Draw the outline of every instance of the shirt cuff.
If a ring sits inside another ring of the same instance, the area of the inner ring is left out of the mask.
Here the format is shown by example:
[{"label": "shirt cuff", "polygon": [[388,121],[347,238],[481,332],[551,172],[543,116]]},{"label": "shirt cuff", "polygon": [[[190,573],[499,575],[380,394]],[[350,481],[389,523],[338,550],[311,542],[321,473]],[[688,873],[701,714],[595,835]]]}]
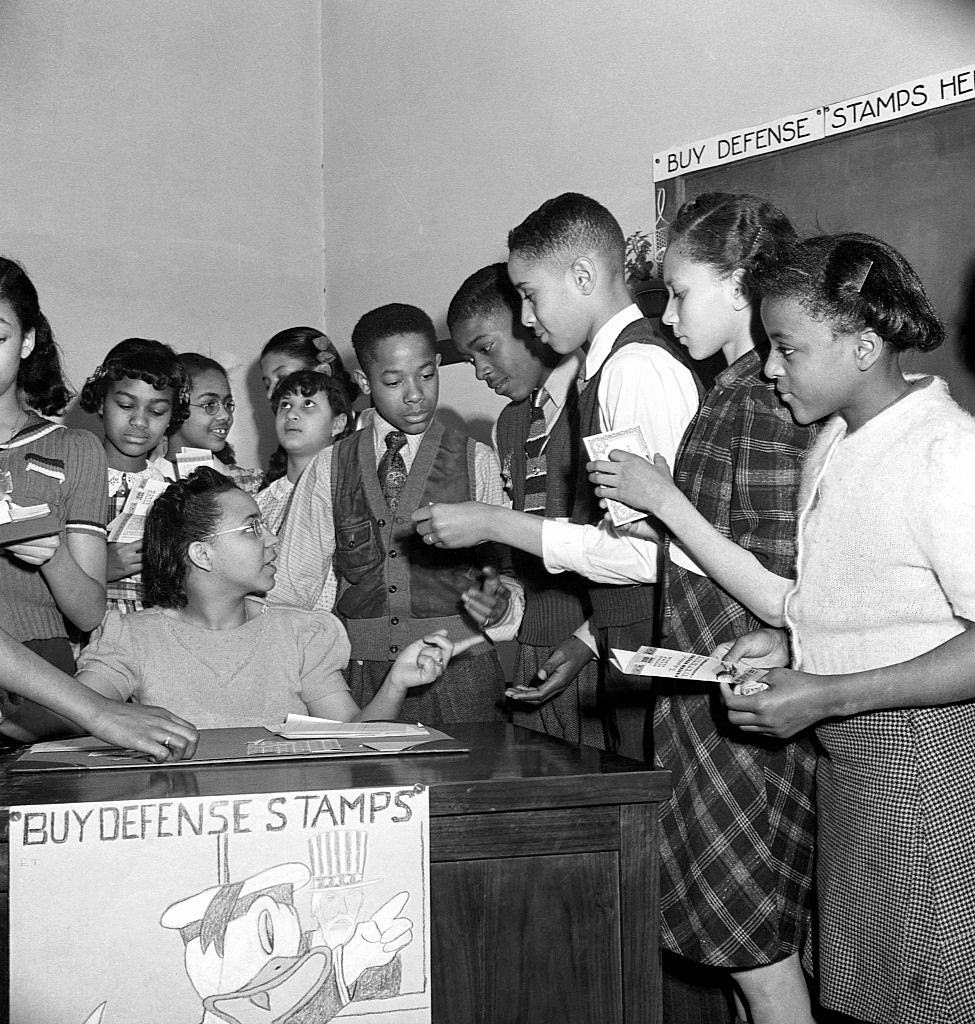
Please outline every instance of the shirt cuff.
[{"label": "shirt cuff", "polygon": [[542,555],[545,568],[549,573],[558,573],[566,571],[576,571],[582,559],[585,531],[582,527],[564,520],[555,520],[545,518],[542,527]]},{"label": "shirt cuff", "polygon": [[573,635],[588,646],[595,656],[598,656],[598,649],[591,626],[591,620],[587,620],[575,631]]}]

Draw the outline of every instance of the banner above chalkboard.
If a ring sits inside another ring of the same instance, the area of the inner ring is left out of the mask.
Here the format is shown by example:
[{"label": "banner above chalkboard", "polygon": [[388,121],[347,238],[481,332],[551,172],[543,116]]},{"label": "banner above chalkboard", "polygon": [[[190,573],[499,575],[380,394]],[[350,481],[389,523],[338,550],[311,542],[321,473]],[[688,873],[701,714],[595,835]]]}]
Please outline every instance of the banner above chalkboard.
[{"label": "banner above chalkboard", "polygon": [[680,175],[802,145],[813,141],[924,112],[975,98],[975,64],[836,103],[827,104],[754,127],[730,132],[653,154],[653,179],[658,182]]}]

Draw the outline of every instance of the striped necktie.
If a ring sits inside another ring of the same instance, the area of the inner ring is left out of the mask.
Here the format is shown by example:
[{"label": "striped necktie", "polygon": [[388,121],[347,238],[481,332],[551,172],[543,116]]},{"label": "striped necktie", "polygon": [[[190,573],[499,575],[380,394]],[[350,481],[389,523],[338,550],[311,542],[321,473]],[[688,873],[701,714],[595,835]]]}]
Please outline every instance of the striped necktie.
[{"label": "striped necktie", "polygon": [[386,435],[385,442],[388,450],[383,454],[378,467],[378,475],[381,488],[389,509],[395,512],[407,481],[407,472],[405,462],[400,450],[406,443],[406,435],[403,431],[393,430]]},{"label": "striped necktie", "polygon": [[544,407],[551,397],[544,387],[538,387],[531,396],[531,415],[528,434],[524,447],[526,464],[524,511],[533,514],[544,515],[546,509],[547,487],[547,462],[545,452],[548,440]]}]

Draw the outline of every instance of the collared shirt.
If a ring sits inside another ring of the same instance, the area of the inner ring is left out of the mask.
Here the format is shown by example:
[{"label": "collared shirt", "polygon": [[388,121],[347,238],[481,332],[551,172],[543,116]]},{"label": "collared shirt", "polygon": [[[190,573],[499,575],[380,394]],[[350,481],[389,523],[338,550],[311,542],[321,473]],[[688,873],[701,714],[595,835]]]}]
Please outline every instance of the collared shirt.
[{"label": "collared shirt", "polygon": [[[651,453],[662,453],[672,467],[681,438],[698,406],[697,388],[690,370],[658,345],[632,344],[618,350],[601,375],[597,397],[601,432],[640,425]],[[655,543],[619,534],[605,519],[596,526],[546,520],[542,527],[543,559],[549,572],[574,571],[594,582],[616,584],[656,582],[657,553]],[[605,363],[612,348],[623,329],[643,316],[633,303],[609,319],[595,334],[583,367],[584,380],[590,380]]]},{"label": "collared shirt", "polygon": [[[285,475],[274,481],[256,495],[255,499],[266,523],[276,535],[283,532],[285,517],[289,510],[295,486]],[[319,602],[314,607],[330,610],[333,606],[337,597],[338,581],[333,567],[329,566]]]},{"label": "collared shirt", "polygon": [[[325,449],[315,457],[305,470],[295,488],[280,544],[276,582],[268,598],[275,603],[330,610],[335,597],[327,604],[324,589],[336,544],[331,489],[331,449]],[[509,506],[502,488],[500,467],[496,453],[488,446],[476,441],[474,454],[475,496],[477,501],[496,505]],[[503,577],[509,593],[508,612],[501,622],[485,631],[494,641],[511,639],[515,636],[524,608],[524,594],[521,585],[509,577]],[[377,413],[373,414],[371,426],[373,433],[377,462],[386,449],[385,436],[396,429]],[[409,471],[425,434],[407,434],[407,442],[400,452]]]},{"label": "collared shirt", "polygon": [[[546,434],[550,431],[564,408],[570,388],[575,387],[580,374],[583,361],[582,352],[576,351],[566,355],[550,371],[548,377],[541,383],[551,399],[542,406],[545,420]],[[492,429],[492,441],[495,451],[498,451],[497,422]]]}]

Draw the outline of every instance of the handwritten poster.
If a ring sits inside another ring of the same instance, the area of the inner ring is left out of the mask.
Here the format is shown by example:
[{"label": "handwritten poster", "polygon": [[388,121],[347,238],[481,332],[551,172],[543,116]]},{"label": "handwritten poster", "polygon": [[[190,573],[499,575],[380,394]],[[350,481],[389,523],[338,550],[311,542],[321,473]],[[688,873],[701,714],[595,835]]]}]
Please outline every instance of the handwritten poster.
[{"label": "handwritten poster", "polygon": [[220,1024],[323,1024],[335,1018],[369,1024],[430,1022],[429,829],[428,790],[414,787],[16,807],[10,811],[10,1024],[129,1024],[153,1021]]}]

